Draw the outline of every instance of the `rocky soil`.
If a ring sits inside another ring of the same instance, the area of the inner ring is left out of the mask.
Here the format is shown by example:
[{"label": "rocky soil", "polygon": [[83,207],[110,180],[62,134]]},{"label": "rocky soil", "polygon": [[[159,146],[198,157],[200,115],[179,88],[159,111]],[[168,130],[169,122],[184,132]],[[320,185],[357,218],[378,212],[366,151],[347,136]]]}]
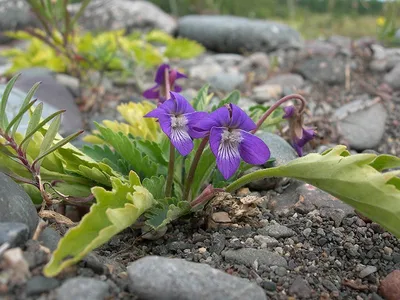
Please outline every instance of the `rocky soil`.
[{"label": "rocky soil", "polygon": [[[40,234],[33,235],[41,222],[29,198],[12,180],[0,173],[0,299],[283,299],[400,299],[400,245],[398,240],[379,226],[356,214],[353,209],[335,198],[309,185],[298,182],[266,181],[254,183],[232,195],[221,193],[204,213],[171,224],[163,237],[152,240],[144,239],[139,230],[129,228],[92,253],[77,265],[68,269],[55,278],[45,278],[41,272],[62,235],[69,229],[66,225],[52,223]],[[400,156],[400,48],[386,48],[370,38],[357,40],[336,36],[323,40],[304,41],[293,29],[267,22],[259,23],[244,19],[236,20],[244,32],[256,32],[240,40],[229,28],[217,25],[226,22],[223,18],[204,23],[201,28],[208,36],[196,34],[196,17],[173,21],[165,16],[147,23],[157,28],[157,21],[164,20],[179,34],[197,39],[211,49],[197,59],[169,62],[189,75],[189,79],[180,81],[185,96],[190,100],[204,83],[209,83],[216,98],[221,98],[234,89],[241,90],[240,106],[246,109],[255,104],[269,105],[284,95],[299,93],[308,100],[306,123],[318,129],[318,138],[305,150],[320,152],[335,144],[346,144],[353,152],[372,151]],[[57,109],[67,109],[63,124],[63,133],[68,134],[84,127],[90,130],[92,121],[118,118],[115,108],[119,103],[141,100],[140,92],[152,85],[154,69],[144,72],[142,87],[130,78],[124,82],[111,78],[102,81],[105,92],[95,110],[84,113],[76,103],[78,80],[65,74],[55,74],[44,68],[24,70],[11,97],[11,106],[6,113],[13,115],[33,82],[42,81],[43,85],[37,95],[50,114]],[[296,154],[285,140],[272,133],[265,133],[262,138],[267,142],[278,165],[296,159]],[[262,27],[270,43],[260,43],[262,32],[253,30]],[[1,71],[10,63],[1,59]],[[243,52],[243,45],[255,46]],[[284,127],[281,131],[285,138],[288,129]],[[207,30],[213,26],[222,30]],[[14,46],[7,43],[3,48]]]}]

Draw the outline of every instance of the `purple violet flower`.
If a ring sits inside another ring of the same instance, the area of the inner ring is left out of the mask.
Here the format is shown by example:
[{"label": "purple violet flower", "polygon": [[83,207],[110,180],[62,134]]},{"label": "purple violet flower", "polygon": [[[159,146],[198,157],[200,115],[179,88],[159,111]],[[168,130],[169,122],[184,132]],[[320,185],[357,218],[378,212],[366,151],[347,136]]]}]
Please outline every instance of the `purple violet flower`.
[{"label": "purple violet flower", "polygon": [[293,105],[289,105],[291,106],[284,107],[284,114],[283,118],[288,119],[289,123],[290,133],[293,147],[297,153],[301,157],[303,154],[303,148],[306,143],[310,141],[314,138],[316,134],[315,130],[309,128],[303,127],[303,118],[302,116]]},{"label": "purple violet flower", "polygon": [[147,99],[158,99],[162,104],[166,100],[165,95],[165,69],[169,69],[169,78],[170,90],[176,92],[182,92],[182,87],[175,84],[175,80],[182,78],[187,78],[187,76],[181,73],[174,69],[171,69],[168,64],[161,64],[157,70],[155,79],[156,85],[144,91],[143,96]]},{"label": "purple violet flower", "polygon": [[172,98],[166,101],[152,111],[145,115],[145,117],[158,118],[161,128],[181,155],[185,156],[191,152],[194,146],[193,141],[194,138],[200,138],[205,136],[205,134],[193,130],[193,125],[202,119],[207,117],[208,114],[204,112],[196,112],[187,100],[179,94],[174,92],[169,92]]},{"label": "purple violet flower", "polygon": [[237,106],[233,104],[228,105],[220,108],[209,114],[208,118],[202,120],[195,125],[194,129],[200,132],[209,132],[210,143],[210,147],[216,159],[217,167],[225,179],[229,178],[236,172],[239,167],[241,158],[247,163],[255,165],[260,165],[265,163],[270,157],[270,151],[266,144],[261,139],[250,133],[250,131],[256,128],[256,125],[246,113]]}]

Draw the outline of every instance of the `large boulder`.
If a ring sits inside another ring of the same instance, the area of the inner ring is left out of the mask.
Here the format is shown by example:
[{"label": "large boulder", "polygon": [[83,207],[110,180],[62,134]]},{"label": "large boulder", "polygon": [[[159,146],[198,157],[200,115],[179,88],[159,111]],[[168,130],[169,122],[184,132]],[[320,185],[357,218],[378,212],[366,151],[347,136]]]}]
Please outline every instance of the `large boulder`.
[{"label": "large boulder", "polygon": [[29,4],[23,0],[0,0],[0,44],[9,42],[12,39],[4,35],[4,31],[12,31],[19,30],[25,28],[29,26],[35,26],[38,24],[37,20],[31,12]]},{"label": "large boulder", "polygon": [[227,53],[264,52],[270,52],[279,49],[293,48],[298,49],[303,47],[303,41],[300,35],[297,31],[286,25],[270,21],[257,20],[253,20],[246,18],[230,16],[192,15],[191,15],[180,18],[178,25],[178,35],[184,37],[198,41],[207,48],[214,51]]},{"label": "large boulder", "polygon": [[[85,30],[98,31],[124,29],[129,32],[138,29],[159,29],[171,34],[176,29],[176,21],[169,15],[164,12],[154,4],[146,1],[116,0],[111,1],[107,0],[92,0],[86,9],[79,21]],[[72,15],[79,10],[80,4],[70,4],[68,8]]]}]

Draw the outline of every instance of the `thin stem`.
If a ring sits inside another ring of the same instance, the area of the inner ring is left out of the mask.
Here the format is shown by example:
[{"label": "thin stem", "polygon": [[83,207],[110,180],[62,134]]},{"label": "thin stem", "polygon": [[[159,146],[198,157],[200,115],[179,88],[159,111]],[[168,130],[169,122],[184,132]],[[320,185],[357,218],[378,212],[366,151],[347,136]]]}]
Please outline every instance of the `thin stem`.
[{"label": "thin stem", "polygon": [[280,170],[277,168],[267,168],[269,169],[264,169],[253,172],[243,176],[239,178],[233,182],[227,187],[226,186],[225,191],[230,193],[251,182],[273,176],[276,177],[284,177],[284,174],[282,174],[282,170]]},{"label": "thin stem", "polygon": [[188,200],[189,194],[190,194],[190,190],[194,177],[195,172],[199,162],[201,155],[205,148],[209,139],[208,137],[205,137],[201,142],[196,152],[189,171],[187,179],[185,183],[183,198],[184,199]]},{"label": "thin stem", "polygon": [[175,156],[175,148],[172,143],[171,141],[170,144],[170,152],[169,161],[167,178],[166,187],[166,197],[170,197],[171,196],[173,180],[174,176],[174,172]]},{"label": "thin stem", "polygon": [[[175,148],[171,141],[170,144],[170,154],[169,158],[168,171],[166,185],[166,197],[170,197],[172,193],[172,187],[174,175],[175,154]],[[169,75],[169,71],[167,67],[164,72],[164,76],[165,94],[165,98],[167,99],[169,98],[170,88]]]},{"label": "thin stem", "polygon": [[306,102],[306,101],[303,96],[302,96],[298,94],[292,94],[284,97],[279,100],[267,110],[257,123],[255,129],[250,132],[254,134],[257,130],[258,131],[261,126],[266,119],[270,116],[275,109],[279,107],[283,103],[293,99],[300,100],[301,104],[299,111],[299,114],[302,114],[305,108]]}]

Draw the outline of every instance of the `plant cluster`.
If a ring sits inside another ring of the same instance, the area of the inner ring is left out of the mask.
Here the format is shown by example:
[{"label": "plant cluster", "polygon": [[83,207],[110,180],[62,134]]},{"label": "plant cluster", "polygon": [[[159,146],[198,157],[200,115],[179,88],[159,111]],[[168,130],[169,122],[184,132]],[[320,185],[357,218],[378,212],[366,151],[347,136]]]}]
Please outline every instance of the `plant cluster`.
[{"label": "plant cluster", "polygon": [[[312,153],[301,157],[303,146],[314,137],[315,130],[303,125],[305,99],[299,95],[291,95],[284,97],[268,108],[252,107],[250,117],[237,105],[240,95],[236,90],[218,103],[212,105],[207,85],[190,102],[177,92],[176,81],[187,77],[167,65],[160,65],[155,80],[156,85],[143,93],[150,98],[155,98],[155,102],[129,103],[118,108],[127,122],[105,121],[101,124],[96,124],[97,129],[87,139],[97,144],[77,149],[68,142],[80,133],[64,138],[57,134],[60,111],[42,121],[41,117],[42,103],[33,108],[36,101],[31,99],[38,85],[33,87],[19,112],[12,120],[8,121],[5,112],[8,96],[17,77],[11,79],[0,103],[0,169],[24,186],[31,196],[42,204],[39,214],[58,209],[64,205],[76,205],[91,208],[76,227],[70,229],[59,243],[44,271],[46,276],[55,276],[65,268],[77,262],[92,250],[108,241],[111,237],[139,220],[143,233],[152,232],[164,233],[167,225],[178,218],[198,212],[208,206],[216,194],[221,191],[232,192],[252,181],[262,179],[269,176],[294,178],[311,184],[329,193],[356,208],[360,213],[377,222],[399,238],[400,206],[400,171],[392,171],[400,166],[400,158],[389,155],[362,154],[350,155],[345,146],[339,145],[320,154]],[[257,132],[270,128],[283,121],[289,121],[292,144],[300,157],[280,167],[267,167],[272,160],[268,146],[257,136]],[[31,117],[26,133],[19,133],[18,129],[22,116],[30,111]],[[263,165],[264,169],[243,175],[252,165]],[[299,105],[291,105],[278,109],[289,100],[299,101]]]}]

